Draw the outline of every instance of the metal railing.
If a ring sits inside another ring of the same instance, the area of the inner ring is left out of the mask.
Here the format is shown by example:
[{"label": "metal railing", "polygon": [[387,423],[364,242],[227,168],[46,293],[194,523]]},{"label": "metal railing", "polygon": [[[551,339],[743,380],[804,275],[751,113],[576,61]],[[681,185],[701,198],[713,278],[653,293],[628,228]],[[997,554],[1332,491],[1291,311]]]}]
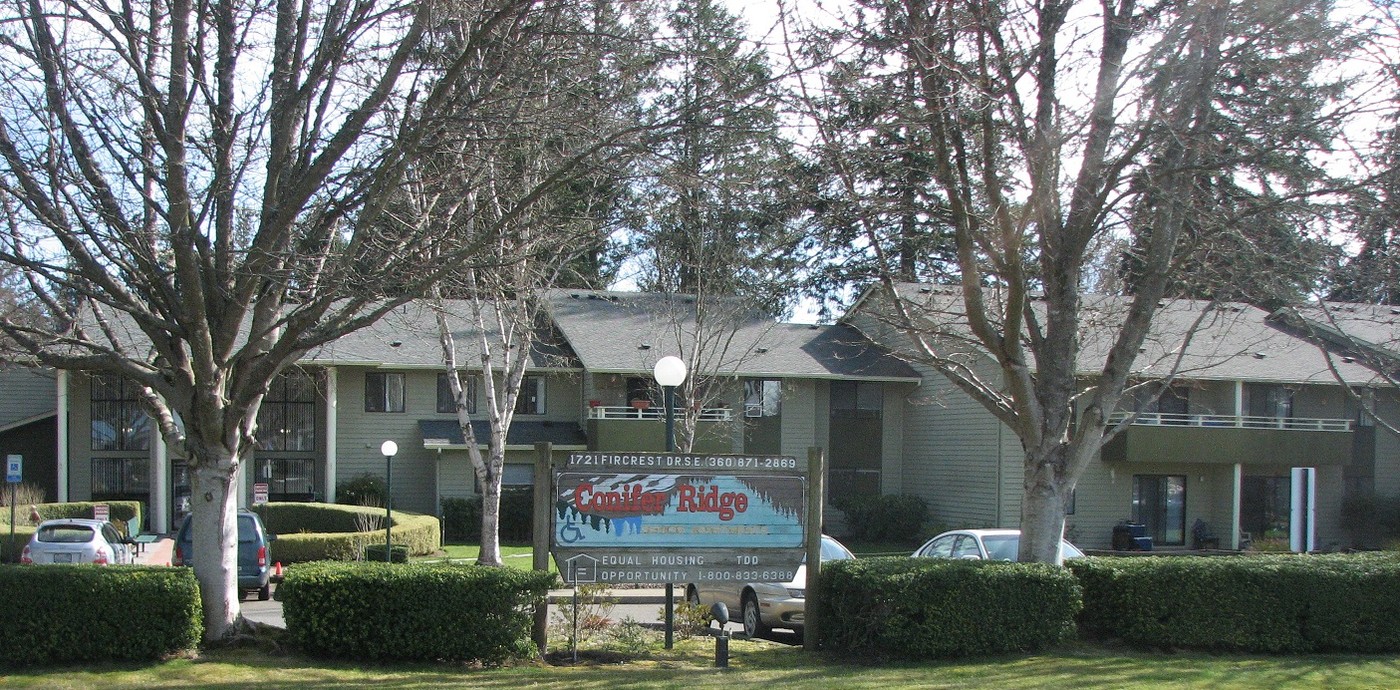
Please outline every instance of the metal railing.
[{"label": "metal railing", "polygon": [[[658,404],[645,408],[639,408],[631,406],[589,406],[588,419],[609,420],[659,420],[664,418],[664,408]],[[726,422],[731,420],[733,412],[731,408],[704,408],[699,411],[698,420],[704,422]],[[681,415],[681,410],[677,408],[677,416]]]},{"label": "metal railing", "polygon": [[[1294,418],[1200,414],[1158,413],[1139,413],[1131,424],[1135,426],[1175,426],[1219,428],[1272,429],[1336,432],[1348,432],[1353,430],[1353,419]],[[1110,418],[1110,424],[1117,424],[1132,415],[1129,413],[1117,413]]]}]

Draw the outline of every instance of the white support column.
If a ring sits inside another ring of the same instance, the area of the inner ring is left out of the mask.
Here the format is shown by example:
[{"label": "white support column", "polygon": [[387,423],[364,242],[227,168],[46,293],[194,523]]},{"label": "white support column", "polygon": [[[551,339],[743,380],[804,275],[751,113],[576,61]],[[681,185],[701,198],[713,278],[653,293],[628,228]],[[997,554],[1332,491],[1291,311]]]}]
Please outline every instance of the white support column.
[{"label": "white support column", "polygon": [[1235,422],[1236,426],[1242,426],[1244,413],[1244,385],[1243,381],[1236,380],[1235,384],[1234,409]]},{"label": "white support column", "polygon": [[169,518],[171,495],[169,487],[170,468],[168,447],[161,434],[153,432],[153,441],[151,445],[150,486],[148,509],[149,514],[148,518],[149,530],[154,533],[163,534],[172,532]]},{"label": "white support column", "polygon": [[69,501],[69,396],[68,392],[69,374],[67,370],[60,369],[56,373],[56,423],[57,431],[56,460],[57,470],[56,474],[57,492],[56,501],[61,503]]},{"label": "white support column", "polygon": [[1232,478],[1232,495],[1230,529],[1230,540],[1231,548],[1236,550],[1240,549],[1241,534],[1242,530],[1240,525],[1241,515],[1242,473],[1242,464],[1237,463],[1233,465]]},{"label": "white support column", "polygon": [[325,451],[325,489],[322,493],[326,502],[335,504],[336,498],[337,470],[337,462],[338,410],[337,406],[338,396],[338,370],[334,367],[327,367],[325,391],[326,401],[326,436],[324,445]]}]

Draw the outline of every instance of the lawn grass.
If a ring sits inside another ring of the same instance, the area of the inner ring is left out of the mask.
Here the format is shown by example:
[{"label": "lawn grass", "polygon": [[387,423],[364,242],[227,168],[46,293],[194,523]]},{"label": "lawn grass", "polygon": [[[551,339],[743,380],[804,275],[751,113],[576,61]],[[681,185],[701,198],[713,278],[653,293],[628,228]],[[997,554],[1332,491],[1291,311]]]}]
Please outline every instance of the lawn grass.
[{"label": "lawn grass", "polygon": [[[428,556],[411,558],[413,562],[428,561],[426,562],[449,560],[456,562],[476,563],[481,548],[476,544],[451,544],[442,546],[440,553]],[[508,566],[526,570],[533,569],[533,547],[529,545],[501,545],[502,561]],[[551,559],[550,567],[551,571],[555,571],[555,567]]]},{"label": "lawn grass", "polygon": [[243,688],[298,687],[307,689],[337,687],[417,688],[541,688],[615,690],[637,688],[801,687],[806,688],[1064,688],[1072,690],[1186,688],[1400,688],[1400,655],[1368,656],[1349,655],[1286,657],[1141,653],[1075,644],[1049,653],[934,663],[861,664],[809,655],[798,648],[767,641],[733,640],[730,645],[730,669],[714,669],[712,639],[681,640],[670,652],[653,643],[646,655],[623,663],[554,666],[532,661],[506,668],[484,669],[445,664],[371,664],[348,661],[322,661],[246,649],[207,652],[195,658],[140,665],[109,665],[0,673],[0,686],[24,688]]}]

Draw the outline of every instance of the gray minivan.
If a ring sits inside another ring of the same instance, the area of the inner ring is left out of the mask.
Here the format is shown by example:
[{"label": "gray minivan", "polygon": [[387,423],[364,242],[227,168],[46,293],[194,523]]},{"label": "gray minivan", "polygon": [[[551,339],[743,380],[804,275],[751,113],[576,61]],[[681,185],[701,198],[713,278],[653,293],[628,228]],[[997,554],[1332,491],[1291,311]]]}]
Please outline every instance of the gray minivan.
[{"label": "gray minivan", "polygon": [[[238,570],[237,577],[240,601],[246,592],[256,590],[260,601],[270,600],[270,581],[271,570],[268,557],[268,546],[277,536],[267,532],[257,514],[246,510],[241,510],[237,513],[238,535]],[[175,565],[193,566],[192,529],[190,516],[186,516],[177,533],[173,561]]]}]

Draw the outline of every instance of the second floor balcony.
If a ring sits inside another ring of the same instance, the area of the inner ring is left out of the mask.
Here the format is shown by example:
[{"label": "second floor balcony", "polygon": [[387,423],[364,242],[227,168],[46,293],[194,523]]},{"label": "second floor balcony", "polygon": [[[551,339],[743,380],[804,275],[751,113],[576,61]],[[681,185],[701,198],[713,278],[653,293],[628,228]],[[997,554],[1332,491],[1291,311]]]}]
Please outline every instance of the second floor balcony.
[{"label": "second floor balcony", "polygon": [[[665,431],[665,411],[662,405],[609,406],[589,405],[586,422],[589,450],[663,452],[666,446]],[[734,444],[733,410],[727,406],[698,409],[696,421],[696,438],[693,451],[699,453],[730,453],[735,451]],[[676,422],[678,430],[683,412],[676,409]]]},{"label": "second floor balcony", "polygon": [[[1353,453],[1353,419],[1273,417],[1195,414],[1142,413],[1105,446],[1102,456],[1106,462],[1150,463],[1156,462],[1298,466],[1340,465],[1350,461]],[[1129,419],[1130,415],[1120,413],[1110,421],[1117,424]]]}]

